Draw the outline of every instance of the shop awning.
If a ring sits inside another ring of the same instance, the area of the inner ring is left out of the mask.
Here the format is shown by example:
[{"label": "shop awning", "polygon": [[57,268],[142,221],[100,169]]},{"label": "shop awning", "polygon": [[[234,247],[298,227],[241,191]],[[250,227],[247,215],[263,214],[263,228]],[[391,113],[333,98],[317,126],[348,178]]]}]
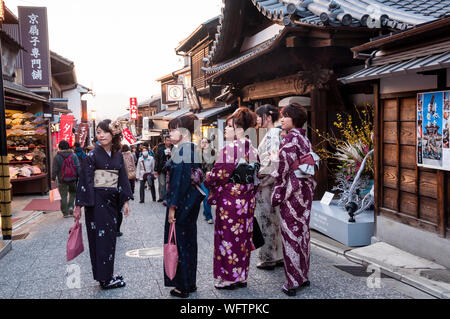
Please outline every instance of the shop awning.
[{"label": "shop awning", "polygon": [[4,81],[4,88],[7,93],[14,94],[20,96],[24,98],[27,98],[33,101],[36,101],[47,102],[49,101],[45,98],[39,95],[34,93],[25,87],[21,85],[5,80]]},{"label": "shop awning", "polygon": [[228,105],[226,106],[213,108],[202,111],[204,112],[198,113],[195,115],[201,120],[207,120],[215,116],[221,115],[221,114],[232,110],[233,108],[233,106],[232,105]]},{"label": "shop awning", "polygon": [[429,71],[446,68],[450,67],[450,49],[448,51],[425,56],[423,57],[416,57],[398,62],[379,65],[366,68],[346,77],[338,79],[345,84],[350,83],[372,80],[400,75],[413,74],[419,72]]},{"label": "shop awning", "polygon": [[174,112],[163,117],[165,118],[162,119],[166,120],[170,120],[169,121],[173,119],[188,113],[191,111],[188,109],[179,109],[181,110],[177,110]]},{"label": "shop awning", "polygon": [[170,110],[166,110],[164,111],[163,111],[154,115],[149,117],[149,119],[156,120],[160,120],[164,119],[164,116],[168,115],[176,111]]}]

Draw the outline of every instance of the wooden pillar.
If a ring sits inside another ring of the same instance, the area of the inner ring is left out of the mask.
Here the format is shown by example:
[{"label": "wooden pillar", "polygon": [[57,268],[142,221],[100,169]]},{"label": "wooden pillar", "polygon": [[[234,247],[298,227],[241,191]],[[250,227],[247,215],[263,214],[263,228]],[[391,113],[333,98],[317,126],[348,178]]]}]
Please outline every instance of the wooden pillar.
[{"label": "wooden pillar", "polygon": [[375,218],[374,235],[377,236],[377,218],[376,218],[380,211],[381,203],[382,182],[383,180],[380,174],[380,169],[383,164],[382,155],[382,148],[383,146],[381,138],[381,119],[382,121],[381,112],[381,108],[379,94],[379,83],[375,83],[373,86],[374,94],[374,194]]},{"label": "wooden pillar", "polygon": [[438,210],[439,222],[438,226],[439,230],[439,236],[445,238],[446,234],[446,224],[445,203],[446,198],[445,197],[445,172],[441,170],[437,170],[437,178]]},{"label": "wooden pillar", "polygon": [[[316,151],[321,139],[318,134],[314,133],[317,130],[322,133],[328,131],[327,100],[327,94],[326,90],[322,89],[313,89],[311,93],[311,127],[314,132],[311,134],[311,142],[314,150]],[[328,172],[326,160],[322,160],[319,171],[316,175],[317,186],[314,197],[315,200],[321,199],[327,189],[328,185]]]}]

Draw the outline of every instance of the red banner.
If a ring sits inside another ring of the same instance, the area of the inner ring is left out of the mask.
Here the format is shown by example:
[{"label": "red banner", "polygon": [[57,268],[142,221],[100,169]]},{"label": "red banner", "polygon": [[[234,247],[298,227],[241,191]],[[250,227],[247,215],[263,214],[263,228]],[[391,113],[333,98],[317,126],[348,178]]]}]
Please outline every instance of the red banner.
[{"label": "red banner", "polygon": [[60,122],[60,126],[59,141],[65,140],[65,141],[69,142],[69,146],[73,148],[73,139],[74,141],[73,130],[74,116],[70,115],[61,115]]},{"label": "red banner", "polygon": [[77,135],[77,142],[79,142],[82,148],[84,148],[86,141],[87,135],[88,137],[89,125],[86,123],[81,123],[78,128]]},{"label": "red banner", "polygon": [[130,119],[132,120],[136,120],[137,118],[138,109],[137,102],[137,98],[130,98]]},{"label": "red banner", "polygon": [[131,144],[132,144],[136,143],[136,139],[135,138],[130,131],[126,128],[122,131],[122,133],[123,135],[126,140]]}]

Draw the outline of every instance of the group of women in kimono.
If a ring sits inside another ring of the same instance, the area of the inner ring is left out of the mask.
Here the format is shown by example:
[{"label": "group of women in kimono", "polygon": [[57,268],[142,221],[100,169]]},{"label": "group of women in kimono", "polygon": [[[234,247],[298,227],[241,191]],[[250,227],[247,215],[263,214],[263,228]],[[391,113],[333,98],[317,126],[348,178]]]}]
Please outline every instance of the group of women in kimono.
[{"label": "group of women in kimono", "polygon": [[[313,176],[297,177],[294,172],[299,159],[313,150],[303,127],[307,119],[306,110],[298,104],[290,104],[281,111],[281,129],[274,127],[280,116],[278,108],[270,105],[261,106],[255,113],[246,108],[240,108],[227,119],[225,131],[226,146],[216,154],[215,164],[202,180],[195,176],[202,167],[202,153],[192,141],[195,121],[199,119],[193,114],[184,115],[169,122],[170,138],[174,146],[171,159],[166,164],[168,190],[164,242],[168,242],[170,224],[174,223],[178,250],[178,263],[175,277],[171,280],[164,271],[165,286],[174,288],[169,292],[173,296],[184,298],[196,291],[197,257],[197,220],[201,204],[205,197],[201,184],[208,189],[207,204],[216,206],[213,272],[216,281],[215,288],[231,290],[247,286],[251,252],[256,249],[253,240],[254,217],[259,221],[265,243],[260,249],[258,268],[269,270],[284,266],[286,281],[282,288],[283,292],[293,297],[299,289],[310,284],[308,278],[310,258],[309,245],[310,239],[309,224],[313,193],[316,185]],[[122,157],[115,143],[122,136],[109,121],[103,121],[97,127],[97,137],[100,143],[89,155],[83,163],[82,175],[78,187],[75,218],[81,218],[81,207],[85,207],[86,222],[94,277],[104,289],[117,288],[126,286],[122,276],[113,276],[117,215],[121,211],[128,216],[128,202],[132,196]],[[248,136],[248,130],[257,127],[266,129],[267,133],[256,150]]]}]

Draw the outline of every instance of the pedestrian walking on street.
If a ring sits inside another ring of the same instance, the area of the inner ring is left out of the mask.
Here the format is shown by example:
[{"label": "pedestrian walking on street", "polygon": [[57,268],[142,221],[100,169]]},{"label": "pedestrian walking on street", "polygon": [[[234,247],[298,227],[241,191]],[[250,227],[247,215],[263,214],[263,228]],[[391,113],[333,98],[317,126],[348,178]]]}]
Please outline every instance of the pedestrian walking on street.
[{"label": "pedestrian walking on street", "polygon": [[167,210],[164,235],[164,243],[168,242],[170,225],[175,222],[175,230],[178,252],[178,264],[175,277],[171,280],[164,270],[164,275],[165,287],[176,287],[170,291],[170,295],[182,298],[187,298],[189,294],[196,291],[197,259],[198,246],[197,245],[197,221],[200,208],[204,195],[199,191],[199,187],[193,179],[193,172],[201,170],[201,160],[197,159],[195,153],[198,147],[190,141],[194,131],[194,122],[199,119],[193,114],[188,114],[174,119],[169,122],[170,138],[176,146],[174,148],[174,154],[171,160],[169,160],[166,166],[169,176],[169,184],[167,196]]},{"label": "pedestrian walking on street", "polygon": [[214,278],[219,280],[214,286],[218,289],[234,289],[238,287],[246,287],[249,269],[251,251],[255,249],[252,238],[253,234],[253,222],[256,199],[256,193],[255,176],[259,168],[257,153],[251,142],[245,135],[246,130],[255,126],[256,122],[256,115],[247,108],[240,108],[227,121],[225,132],[226,140],[230,142],[219,152],[213,169],[207,176],[204,184],[210,191],[208,203],[216,206],[215,230],[214,235]]},{"label": "pedestrian walking on street", "polygon": [[[216,152],[212,145],[212,141],[207,138],[203,138],[201,141],[202,155],[202,169],[205,175],[213,169],[214,165]],[[211,206],[207,202],[209,194],[209,190],[205,186],[203,182],[201,185],[202,190],[205,192],[206,196],[203,202],[203,208],[204,208],[203,212],[204,218],[209,224],[214,224],[211,211]]]},{"label": "pedestrian walking on street", "polygon": [[73,212],[75,207],[76,191],[77,181],[80,174],[80,163],[77,156],[72,151],[68,142],[64,140],[58,144],[59,150],[53,161],[53,165],[52,180],[58,182],[58,189],[61,196],[61,211],[64,218],[68,218],[73,215]]},{"label": "pedestrian walking on street", "polygon": [[77,141],[74,145],[74,152],[77,157],[78,157],[79,163],[83,163],[82,162],[86,156],[86,155],[85,151],[81,148],[81,144],[78,142]]},{"label": "pedestrian walking on street", "polygon": [[135,165],[136,167],[138,159],[137,154],[136,146],[132,145],[131,148],[131,153],[133,157]]},{"label": "pedestrian walking on street", "polygon": [[129,200],[133,199],[133,196],[121,150],[122,131],[119,121],[113,122],[109,120],[104,120],[97,125],[96,134],[99,144],[88,155],[83,164],[77,190],[76,209],[74,213],[74,219],[81,219],[81,207],[85,207],[85,218],[93,275],[94,279],[98,281],[103,289],[110,289],[124,287],[125,283],[122,276],[113,276],[117,234],[117,227],[119,214],[122,210],[125,216],[129,216]]},{"label": "pedestrian walking on street", "polygon": [[171,156],[172,144],[169,136],[164,137],[164,143],[159,144],[157,149],[156,158],[155,170],[157,173],[159,184],[159,197],[158,202],[162,202],[166,199],[167,189],[166,172],[164,168],[167,162]]},{"label": "pedestrian walking on street", "polygon": [[258,153],[261,163],[261,167],[258,175],[260,182],[255,213],[259,223],[265,243],[261,248],[258,256],[260,261],[257,266],[258,269],[272,270],[277,266],[283,266],[283,258],[280,224],[280,211],[279,207],[272,207],[271,202],[271,197],[275,180],[270,174],[278,170],[278,156],[281,139],[280,137],[281,129],[275,128],[274,123],[278,120],[280,115],[278,108],[272,105],[264,105],[256,110],[258,127],[267,131],[258,148]]},{"label": "pedestrian walking on street", "polygon": [[142,152],[142,156],[139,158],[137,168],[136,177],[138,181],[140,181],[140,203],[145,203],[145,186],[147,182],[151,189],[152,199],[155,203],[156,197],[154,181],[154,176],[155,161],[153,157],[148,152],[147,148],[143,147]]},{"label": "pedestrian walking on street", "polygon": [[292,103],[282,110],[282,130],[288,131],[280,146],[278,171],[273,174],[276,179],[272,199],[272,206],[280,206],[282,244],[283,242],[284,265],[287,282],[281,290],[289,296],[296,296],[296,290],[309,285],[308,277],[310,262],[310,232],[309,228],[311,207],[316,183],[313,176],[301,178],[297,177],[294,171],[297,170],[299,158],[313,151],[311,143],[306,136],[306,131],[302,128],[307,120],[307,111],[297,103]]}]

